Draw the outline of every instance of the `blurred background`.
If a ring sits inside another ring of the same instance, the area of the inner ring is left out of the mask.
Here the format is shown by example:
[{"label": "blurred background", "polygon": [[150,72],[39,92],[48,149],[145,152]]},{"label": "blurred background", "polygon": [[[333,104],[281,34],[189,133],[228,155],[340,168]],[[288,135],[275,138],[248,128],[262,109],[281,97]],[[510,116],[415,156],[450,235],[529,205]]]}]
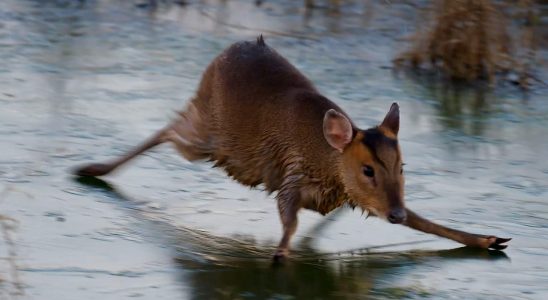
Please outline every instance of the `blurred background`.
[{"label": "blurred background", "polygon": [[[547,35],[548,5],[545,1],[483,1],[234,0],[1,0],[0,9],[0,299],[364,299],[438,298],[493,299],[546,299],[548,295],[548,239],[548,161]],[[275,201],[264,192],[239,185],[208,164],[192,164],[179,157],[170,146],[161,146],[107,179],[75,179],[67,172],[72,166],[117,156],[165,125],[191,97],[207,64],[232,42],[255,39],[259,34],[315,83],[320,91],[347,111],[362,129],[378,124],[394,100],[401,105],[400,139],[406,166],[406,202],[410,208],[439,223],[463,230],[514,238],[504,253],[463,248],[458,244],[368,217],[345,207],[325,217],[302,210],[292,258],[283,267],[273,267],[270,259],[281,233]]]}]

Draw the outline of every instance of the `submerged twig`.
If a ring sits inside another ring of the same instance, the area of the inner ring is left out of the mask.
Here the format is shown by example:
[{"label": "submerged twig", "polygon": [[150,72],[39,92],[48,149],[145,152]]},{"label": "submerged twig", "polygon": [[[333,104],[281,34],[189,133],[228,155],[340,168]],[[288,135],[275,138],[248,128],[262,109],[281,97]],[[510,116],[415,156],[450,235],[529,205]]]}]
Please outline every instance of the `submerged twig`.
[{"label": "submerged twig", "polygon": [[[11,232],[14,231],[18,222],[14,219],[6,215],[0,214],[0,231],[2,232],[2,236],[3,240],[6,245],[7,255],[4,259],[6,261],[8,270],[11,280],[6,280],[0,277],[0,282],[4,281],[10,283],[14,286],[15,292],[6,292],[10,295],[24,295],[23,285],[19,277],[17,264],[16,263],[16,258],[17,254],[15,248],[15,243],[12,238]],[[13,190],[10,186],[6,186],[0,194],[0,203],[6,200],[8,194]]]},{"label": "submerged twig", "polygon": [[275,31],[266,29],[252,28],[238,24],[234,24],[223,21],[208,13],[204,9],[199,9],[199,13],[205,17],[212,20],[217,23],[231,28],[249,31],[253,31],[257,33],[263,33],[272,35],[288,37],[308,40],[319,41],[318,37],[298,33]]}]

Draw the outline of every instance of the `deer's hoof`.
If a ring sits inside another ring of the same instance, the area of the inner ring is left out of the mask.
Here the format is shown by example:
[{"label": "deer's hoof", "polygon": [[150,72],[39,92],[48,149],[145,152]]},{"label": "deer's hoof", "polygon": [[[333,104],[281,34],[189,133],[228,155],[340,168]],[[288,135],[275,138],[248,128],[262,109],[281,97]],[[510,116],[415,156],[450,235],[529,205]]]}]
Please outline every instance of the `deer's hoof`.
[{"label": "deer's hoof", "polygon": [[72,172],[74,175],[81,176],[101,176],[106,174],[110,172],[112,169],[109,165],[97,163],[98,164],[90,164],[75,168]]},{"label": "deer's hoof", "polygon": [[273,258],[273,262],[278,263],[282,263],[287,260],[289,254],[287,250],[283,249],[278,249],[274,255]]},{"label": "deer's hoof", "polygon": [[504,245],[504,243],[510,242],[511,238],[501,238],[494,236],[489,236],[491,237],[487,237],[487,249],[501,250],[506,249],[508,245]]}]

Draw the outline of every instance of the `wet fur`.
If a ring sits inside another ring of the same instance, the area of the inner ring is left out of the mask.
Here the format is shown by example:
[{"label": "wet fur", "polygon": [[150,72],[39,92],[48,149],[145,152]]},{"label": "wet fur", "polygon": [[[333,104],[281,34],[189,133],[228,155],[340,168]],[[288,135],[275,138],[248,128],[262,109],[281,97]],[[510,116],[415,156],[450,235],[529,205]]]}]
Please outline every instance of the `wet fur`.
[{"label": "wet fur", "polygon": [[335,104],[318,93],[312,83],[285,59],[262,41],[236,43],[219,55],[207,68],[196,96],[185,111],[181,113],[180,128],[194,127],[194,132],[179,131],[180,136],[190,142],[186,153],[181,153],[189,160],[205,158],[215,162],[215,166],[222,168],[233,178],[244,185],[253,186],[263,184],[268,192],[278,191],[285,185],[300,186],[303,198],[302,206],[325,214],[349,200],[337,175],[338,154],[323,138],[322,124],[325,113],[330,109],[342,110]]}]

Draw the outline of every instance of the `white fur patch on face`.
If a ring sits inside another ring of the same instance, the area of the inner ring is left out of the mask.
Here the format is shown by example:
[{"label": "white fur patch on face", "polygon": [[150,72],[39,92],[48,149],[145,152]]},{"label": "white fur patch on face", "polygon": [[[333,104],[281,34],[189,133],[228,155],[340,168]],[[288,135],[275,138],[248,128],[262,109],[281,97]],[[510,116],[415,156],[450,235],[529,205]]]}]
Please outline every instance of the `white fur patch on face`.
[{"label": "white fur patch on face", "polygon": [[384,214],[380,214],[376,209],[372,207],[368,207],[367,209],[371,215],[378,217],[382,219],[386,219],[386,215],[385,217]]}]

